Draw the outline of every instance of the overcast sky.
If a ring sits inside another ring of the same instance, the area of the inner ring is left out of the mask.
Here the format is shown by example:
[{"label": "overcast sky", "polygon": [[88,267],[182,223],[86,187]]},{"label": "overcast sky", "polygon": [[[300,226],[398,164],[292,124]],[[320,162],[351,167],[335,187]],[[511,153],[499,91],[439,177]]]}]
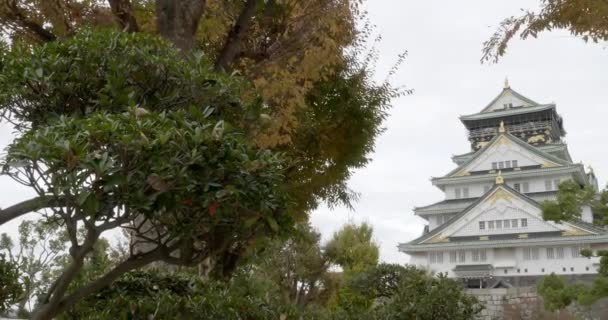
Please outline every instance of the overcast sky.
[{"label": "overcast sky", "polygon": [[[478,112],[502,90],[504,78],[508,76],[512,89],[540,103],[555,102],[569,133],[566,137],[573,159],[593,166],[602,186],[606,183],[608,167],[606,142],[608,138],[608,51],[605,44],[587,44],[563,32],[546,33],[535,39],[513,41],[507,55],[497,65],[480,65],[482,42],[490,36],[503,18],[519,14],[521,8],[532,9],[538,4],[538,0],[498,1],[430,1],[370,0],[367,7],[372,21],[383,38],[379,46],[380,57],[378,76],[382,80],[400,52],[407,49],[410,55],[394,79],[394,83],[415,89],[414,94],[397,100],[386,123],[387,132],[378,140],[372,164],[356,173],[349,185],[363,196],[353,210],[320,208],[312,216],[313,225],[321,231],[326,239],[344,223],[350,221],[367,221],[375,227],[375,238],[381,245],[381,260],[388,262],[406,263],[409,258],[396,250],[397,243],[409,241],[421,234],[425,221],[413,215],[412,208],[444,199],[443,194],[429,182],[429,178],[447,173],[456,166],[450,160],[451,155],[469,152],[464,128],[458,119],[459,115]],[[33,194],[5,177],[0,177],[0,207],[6,207]],[[10,139],[10,129],[0,126],[0,147],[4,148]],[[0,233],[15,230],[17,222],[0,226]]]},{"label": "overcast sky", "polygon": [[564,32],[543,33],[539,39],[517,40],[513,41],[507,54],[497,65],[480,65],[482,43],[494,32],[496,24],[506,17],[519,14],[521,8],[533,9],[539,4],[538,0],[498,1],[417,1],[373,0],[368,3],[370,18],[383,38],[380,48],[380,76],[392,65],[397,54],[406,48],[410,54],[393,82],[415,89],[414,94],[395,101],[390,117],[386,123],[387,131],[378,141],[372,164],[355,174],[350,183],[351,188],[361,193],[362,197],[351,213],[346,209],[319,209],[312,216],[313,225],[320,229],[326,239],[346,221],[367,221],[375,227],[375,237],[381,246],[382,261],[403,263],[408,261],[408,256],[397,251],[396,244],[414,239],[421,234],[425,221],[413,215],[412,207],[426,205],[443,199],[443,193],[429,182],[430,177],[444,175],[456,166],[450,160],[450,156],[470,151],[464,127],[458,119],[459,115],[477,113],[503,89],[504,77],[508,76],[512,89],[540,103],[556,102],[559,113],[563,116],[570,151],[574,161],[592,165],[603,187],[608,176],[608,53],[607,44],[586,44]]}]

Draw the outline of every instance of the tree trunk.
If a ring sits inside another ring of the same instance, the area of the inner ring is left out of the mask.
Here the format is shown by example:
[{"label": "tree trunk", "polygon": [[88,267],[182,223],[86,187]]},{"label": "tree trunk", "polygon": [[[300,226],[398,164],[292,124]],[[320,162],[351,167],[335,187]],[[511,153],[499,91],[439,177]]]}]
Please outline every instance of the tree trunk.
[{"label": "tree trunk", "polygon": [[245,6],[242,10],[236,22],[229,32],[223,47],[215,63],[215,69],[219,71],[230,71],[230,65],[234,60],[239,52],[241,43],[247,32],[251,24],[252,18],[255,14],[258,0],[247,0]]},{"label": "tree trunk", "polygon": [[196,40],[196,33],[200,19],[205,9],[206,0],[156,0],[157,29],[160,35],[172,42],[176,47],[185,52],[193,48]]}]

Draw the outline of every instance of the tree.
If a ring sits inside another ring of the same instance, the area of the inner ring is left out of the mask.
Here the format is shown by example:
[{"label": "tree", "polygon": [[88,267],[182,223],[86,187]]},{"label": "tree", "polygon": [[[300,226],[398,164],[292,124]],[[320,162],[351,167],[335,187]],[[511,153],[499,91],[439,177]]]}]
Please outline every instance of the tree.
[{"label": "tree", "polygon": [[[569,285],[559,276],[551,275],[544,278],[539,285],[539,292],[545,301],[546,307],[550,310],[556,310],[564,308],[574,302],[584,305],[589,305],[601,298],[608,296],[608,251],[604,250],[595,251],[588,249],[583,249],[580,254],[586,257],[600,257],[599,274],[590,286],[579,284]],[[605,225],[608,220],[608,189],[597,192],[590,186],[582,186],[571,180],[560,183],[555,201],[543,201],[542,208],[543,219],[557,222],[566,221],[576,221],[581,219],[582,206],[589,206],[594,214],[594,224]]]},{"label": "tree", "polygon": [[4,254],[12,264],[16,265],[20,271],[19,280],[23,288],[23,292],[18,303],[18,313],[21,315],[27,315],[32,309],[31,303],[37,295],[42,294],[42,289],[44,285],[43,277],[50,272],[57,262],[59,256],[65,254],[67,238],[58,225],[50,223],[44,220],[33,221],[29,220],[25,220],[19,225],[18,232],[18,243],[5,233],[0,234],[0,253]]},{"label": "tree", "polygon": [[[37,197],[15,207],[23,213],[47,207],[51,218],[64,226],[70,243],[70,263],[55,281],[44,298],[37,317],[46,318],[57,314],[84,297],[100,289],[125,272],[158,261],[181,265],[192,265],[209,258],[219,261],[217,268],[227,270],[233,268],[234,258],[258,237],[285,232],[293,219],[286,211],[287,201],[281,186],[282,159],[278,156],[245,143],[243,135],[219,118],[219,110],[225,120],[238,113],[255,113],[259,102],[244,105],[236,94],[239,82],[214,73],[210,65],[198,60],[177,58],[181,54],[153,36],[86,32],[73,38],[30,50],[16,48],[4,55],[2,83],[6,94],[0,103],[7,118],[18,123],[21,134],[9,147],[4,162],[5,173],[37,192]],[[127,259],[105,274],[67,295],[70,285],[82,270],[84,260],[94,248],[101,233],[120,226],[127,227],[146,250],[132,251]],[[78,239],[78,230],[81,226],[85,231],[83,239]],[[192,106],[208,106],[200,112]]]},{"label": "tree", "polygon": [[409,266],[405,267],[398,265],[379,264],[378,266],[371,267],[351,279],[348,285],[351,290],[374,301],[374,303],[369,305],[372,309],[371,314],[374,319],[474,319],[481,312],[482,307],[475,297],[467,295],[463,290],[460,283],[441,274],[437,276],[428,275],[425,271]]},{"label": "tree", "polygon": [[323,252],[320,240],[320,234],[307,223],[303,223],[298,225],[294,234],[286,240],[277,240],[264,247],[264,251],[252,262],[251,270],[253,277],[267,280],[275,285],[280,290],[283,304],[296,306],[301,309],[311,304],[324,305],[324,297],[331,295],[333,277],[329,271],[331,263]]},{"label": "tree", "polygon": [[[313,1],[143,1],[111,0],[108,5],[98,1],[8,1],[0,9],[0,25],[12,41],[12,49],[2,51],[0,106],[5,119],[15,125],[20,135],[4,160],[4,173],[37,191],[38,196],[0,211],[0,224],[27,213],[42,210],[66,229],[70,242],[70,263],[42,301],[39,319],[58,313],[127,271],[157,261],[188,266],[211,260],[215,274],[229,276],[241,256],[268,236],[287,234],[295,219],[304,220],[308,211],[322,201],[349,204],[354,195],[345,185],[353,169],[366,165],[391,99],[402,93],[387,83],[377,84],[371,80],[373,64],[357,61],[362,44],[355,27],[360,1],[317,0]],[[128,258],[106,274],[79,288],[70,288],[102,232],[120,227],[129,228],[134,241]],[[126,34],[98,33],[82,28],[84,24],[109,27],[116,26]],[[76,233],[81,226],[88,230],[81,242]],[[172,44],[149,35],[156,31]]]},{"label": "tree", "polygon": [[7,311],[9,307],[21,299],[23,289],[22,285],[19,281],[19,271],[16,264],[7,259],[4,254],[0,254],[0,313]]},{"label": "tree", "polygon": [[506,53],[508,43],[519,33],[521,39],[532,37],[536,38],[540,32],[558,29],[566,29],[574,36],[579,37],[586,41],[600,42],[608,40],[608,2],[601,0],[540,0],[540,12],[525,11],[523,15],[516,17],[512,16],[503,20],[498,29],[489,40],[484,43],[483,54],[481,61],[490,61],[495,62]]},{"label": "tree", "polygon": [[350,223],[342,227],[338,232],[334,233],[333,237],[325,246],[326,253],[330,260],[342,267],[345,273],[360,271],[371,266],[375,266],[378,262],[379,256],[379,246],[372,239],[373,233],[373,229],[369,224],[365,223],[358,225]]},{"label": "tree", "polygon": [[[79,1],[74,0],[52,1],[6,1],[6,6],[0,6],[0,28],[16,43],[37,44],[73,36],[84,26],[116,27],[120,31],[158,33],[173,43],[185,53],[201,50],[204,56],[209,58],[217,70],[237,72],[253,83],[255,90],[261,94],[265,104],[263,130],[255,130],[255,142],[262,147],[277,148],[287,155],[287,174],[292,185],[301,217],[318,205],[319,201],[349,205],[356,195],[348,189],[346,183],[353,170],[362,167],[370,160],[366,156],[373,148],[375,138],[381,133],[381,124],[391,99],[407,92],[394,87],[388,82],[376,84],[371,80],[373,73],[373,58],[360,56],[371,32],[368,28],[356,29],[357,21],[364,19],[360,0],[265,1],[259,0],[202,1],[194,0],[164,1],[139,0]],[[252,121],[248,118],[232,125],[249,125]],[[344,116],[343,111],[352,111],[354,116]],[[356,134],[357,139],[350,139],[347,133]]]}]

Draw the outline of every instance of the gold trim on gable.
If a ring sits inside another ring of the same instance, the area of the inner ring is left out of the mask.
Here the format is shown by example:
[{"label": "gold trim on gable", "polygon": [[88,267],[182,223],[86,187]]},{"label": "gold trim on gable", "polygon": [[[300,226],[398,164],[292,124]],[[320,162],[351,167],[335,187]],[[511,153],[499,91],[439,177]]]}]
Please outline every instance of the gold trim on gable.
[{"label": "gold trim on gable", "polygon": [[448,237],[444,236],[442,235],[444,234],[439,234],[424,242],[431,243],[443,243],[450,242]]},{"label": "gold trim on gable", "polygon": [[487,200],[493,204],[494,204],[499,200],[503,199],[510,202],[513,197],[513,195],[503,189],[497,189]]},{"label": "gold trim on gable", "polygon": [[541,164],[541,168],[545,168],[558,167],[559,165],[555,163],[549,161],[545,161]]},{"label": "gold trim on gable", "polygon": [[562,232],[562,236],[574,236],[589,235],[594,234],[577,228],[569,228],[563,231]]},{"label": "gold trim on gable", "polygon": [[508,146],[513,145],[513,142],[505,136],[501,136],[496,140],[497,141],[493,144],[497,146],[504,145]]}]

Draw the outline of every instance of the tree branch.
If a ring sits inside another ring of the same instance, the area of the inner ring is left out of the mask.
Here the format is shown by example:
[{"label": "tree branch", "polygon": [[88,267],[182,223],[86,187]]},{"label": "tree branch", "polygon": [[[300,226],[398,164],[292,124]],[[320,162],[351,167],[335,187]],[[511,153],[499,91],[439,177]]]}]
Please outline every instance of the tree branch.
[{"label": "tree branch", "polygon": [[257,4],[257,0],[247,0],[245,6],[242,10],[235,24],[230,30],[223,47],[215,62],[215,67],[216,71],[230,71],[230,65],[234,60],[239,52],[240,45],[250,26],[252,18],[254,15]]},{"label": "tree branch", "polygon": [[139,268],[143,267],[155,261],[158,261],[162,256],[162,250],[158,249],[140,255],[131,257],[118,265],[113,269],[101,277],[62,299],[58,305],[56,315],[72,306],[87,296],[102,289],[127,272]]},{"label": "tree branch", "polygon": [[5,209],[0,210],[0,226],[7,222],[13,219],[28,213],[34,212],[41,209],[60,205],[63,203],[62,199],[58,199],[54,197],[44,196],[33,198],[14,205]]},{"label": "tree branch", "polygon": [[108,0],[109,2],[112,13],[117,21],[122,30],[126,32],[136,32],[140,31],[140,30],[135,17],[133,14],[130,0]]},{"label": "tree branch", "polygon": [[11,21],[16,25],[31,33],[40,40],[44,42],[50,42],[56,40],[57,37],[51,32],[47,30],[40,24],[27,18],[23,11],[18,6],[16,1],[5,1],[5,5],[8,10],[6,13],[6,18]]}]

